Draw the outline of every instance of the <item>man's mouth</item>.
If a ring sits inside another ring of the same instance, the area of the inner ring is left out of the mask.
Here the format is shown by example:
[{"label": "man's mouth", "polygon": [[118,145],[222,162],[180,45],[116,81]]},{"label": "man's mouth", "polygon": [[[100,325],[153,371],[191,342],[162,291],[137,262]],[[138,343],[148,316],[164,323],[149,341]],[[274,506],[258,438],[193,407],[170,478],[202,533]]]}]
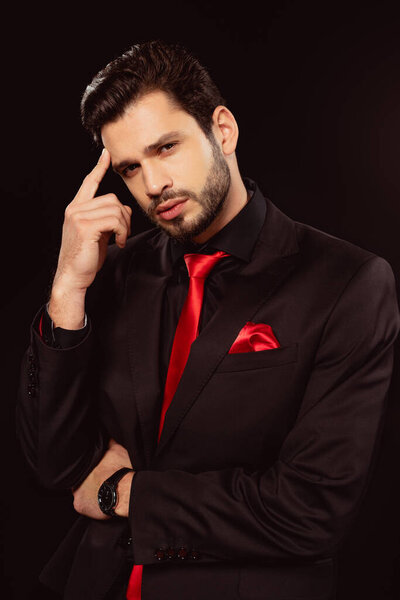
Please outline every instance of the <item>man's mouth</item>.
[{"label": "man's mouth", "polygon": [[170,220],[174,218],[180,214],[182,210],[185,203],[187,202],[188,198],[178,198],[174,199],[164,202],[157,207],[156,214],[162,218],[160,219]]}]

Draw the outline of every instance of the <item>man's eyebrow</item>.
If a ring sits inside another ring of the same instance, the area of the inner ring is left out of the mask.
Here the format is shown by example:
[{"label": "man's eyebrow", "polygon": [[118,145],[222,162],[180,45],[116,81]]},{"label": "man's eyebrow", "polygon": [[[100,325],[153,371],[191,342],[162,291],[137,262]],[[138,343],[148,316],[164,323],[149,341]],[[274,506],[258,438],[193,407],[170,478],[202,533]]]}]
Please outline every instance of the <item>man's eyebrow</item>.
[{"label": "man's eyebrow", "polygon": [[[182,137],[183,133],[177,130],[178,131],[171,131],[162,135],[157,141],[149,145],[144,148],[144,154],[149,154],[172,139],[176,137]],[[137,161],[128,159],[118,163],[112,164],[113,171],[117,173],[121,170],[128,166],[137,162]]]}]

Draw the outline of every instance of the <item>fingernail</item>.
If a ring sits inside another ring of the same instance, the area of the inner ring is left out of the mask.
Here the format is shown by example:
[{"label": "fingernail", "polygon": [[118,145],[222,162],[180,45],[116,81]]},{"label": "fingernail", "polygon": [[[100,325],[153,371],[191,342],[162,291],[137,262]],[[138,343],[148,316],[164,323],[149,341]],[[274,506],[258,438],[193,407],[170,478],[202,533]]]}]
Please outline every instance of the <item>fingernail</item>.
[{"label": "fingernail", "polygon": [[104,147],[99,158],[99,162],[101,160],[104,154],[106,149]]}]

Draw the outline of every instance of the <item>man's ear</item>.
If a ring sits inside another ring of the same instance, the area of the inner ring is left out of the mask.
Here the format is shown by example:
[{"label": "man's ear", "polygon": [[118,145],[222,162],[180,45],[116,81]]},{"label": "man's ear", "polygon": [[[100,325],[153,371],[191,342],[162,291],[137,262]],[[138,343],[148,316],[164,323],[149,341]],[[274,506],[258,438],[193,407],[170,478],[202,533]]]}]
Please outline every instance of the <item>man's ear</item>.
[{"label": "man's ear", "polygon": [[223,105],[219,105],[214,110],[212,119],[213,121],[213,128],[214,136],[221,145],[222,151],[227,157],[235,152],[237,144],[239,132],[237,123],[233,115],[229,109]]}]

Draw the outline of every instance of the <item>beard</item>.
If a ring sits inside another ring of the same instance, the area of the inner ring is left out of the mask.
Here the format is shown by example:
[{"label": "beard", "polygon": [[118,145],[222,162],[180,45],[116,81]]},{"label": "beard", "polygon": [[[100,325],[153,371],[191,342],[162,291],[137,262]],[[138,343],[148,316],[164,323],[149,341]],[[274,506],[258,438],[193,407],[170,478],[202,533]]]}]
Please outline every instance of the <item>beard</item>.
[{"label": "beard", "polygon": [[[197,194],[189,189],[167,190],[152,202],[146,213],[147,217],[158,227],[162,229],[169,236],[183,243],[189,241],[206,230],[211,224],[221,211],[225,203],[231,184],[231,177],[228,165],[213,135],[210,140],[213,156],[213,161],[201,192]],[[187,197],[196,202],[202,207],[201,211],[194,219],[189,222],[185,222],[185,216],[179,215],[167,223],[161,224],[154,215],[157,208],[162,202],[180,197]]]}]

